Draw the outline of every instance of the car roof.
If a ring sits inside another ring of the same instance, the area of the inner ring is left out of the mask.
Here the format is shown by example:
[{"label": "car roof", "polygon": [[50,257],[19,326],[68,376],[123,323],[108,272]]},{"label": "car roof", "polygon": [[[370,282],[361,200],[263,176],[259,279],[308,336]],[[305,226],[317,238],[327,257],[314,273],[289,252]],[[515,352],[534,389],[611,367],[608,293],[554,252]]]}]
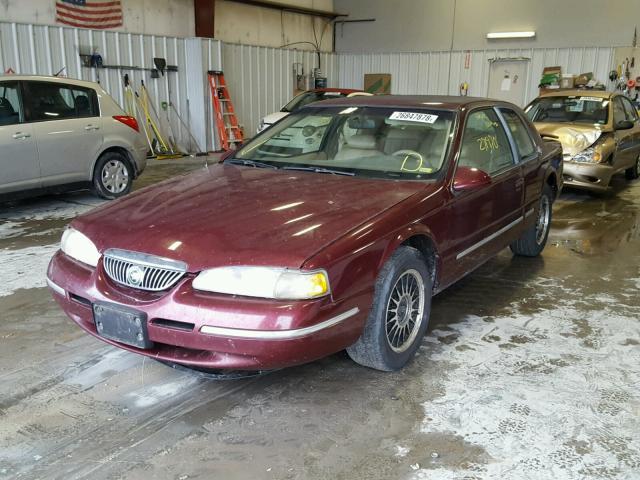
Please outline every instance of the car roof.
[{"label": "car roof", "polygon": [[313,89],[306,91],[309,92],[319,93],[328,92],[326,93],[332,92],[343,93],[348,94],[358,92],[363,92],[363,90],[356,89],[336,88],[316,88],[318,89]]},{"label": "car roof", "polygon": [[362,96],[334,99],[330,99],[310,104],[302,108],[324,108],[332,106],[386,107],[407,108],[428,108],[442,110],[450,110],[455,111],[477,106],[491,106],[495,105],[506,106],[510,108],[519,108],[512,104],[498,100],[476,97],[452,96],[416,95],[375,95],[373,96]]},{"label": "car roof", "polygon": [[576,96],[588,96],[598,98],[608,99],[618,94],[614,92],[599,90],[574,89],[569,90],[564,90],[545,93],[537,98],[548,97],[553,97]]},{"label": "car roof", "polygon": [[18,80],[23,81],[27,80],[32,81],[43,81],[57,83],[62,83],[93,88],[100,86],[97,83],[83,80],[64,77],[47,76],[39,75],[21,75],[13,74],[11,75],[6,75],[0,76],[0,81],[14,81]]}]

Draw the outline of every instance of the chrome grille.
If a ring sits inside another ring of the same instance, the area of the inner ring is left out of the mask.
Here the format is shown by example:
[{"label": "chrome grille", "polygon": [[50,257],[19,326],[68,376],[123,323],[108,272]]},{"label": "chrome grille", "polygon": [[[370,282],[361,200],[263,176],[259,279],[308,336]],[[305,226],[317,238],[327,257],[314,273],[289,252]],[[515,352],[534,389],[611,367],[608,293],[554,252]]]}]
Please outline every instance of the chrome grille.
[{"label": "chrome grille", "polygon": [[122,285],[148,291],[161,291],[172,287],[187,272],[187,265],[183,262],[163,258],[136,252],[117,249],[110,249],[104,252],[103,263],[105,271],[112,280]]}]

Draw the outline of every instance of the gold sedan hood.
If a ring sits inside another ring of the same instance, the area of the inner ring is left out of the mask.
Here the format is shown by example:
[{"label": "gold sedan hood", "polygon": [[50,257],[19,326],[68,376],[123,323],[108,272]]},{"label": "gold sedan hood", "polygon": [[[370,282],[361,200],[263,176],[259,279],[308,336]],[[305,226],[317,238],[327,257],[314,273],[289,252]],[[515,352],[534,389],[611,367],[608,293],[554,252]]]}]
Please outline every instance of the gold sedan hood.
[{"label": "gold sedan hood", "polygon": [[597,125],[568,124],[548,123],[535,123],[536,128],[542,136],[548,136],[556,138],[562,145],[564,154],[573,156],[594,144],[604,132],[601,126]]}]

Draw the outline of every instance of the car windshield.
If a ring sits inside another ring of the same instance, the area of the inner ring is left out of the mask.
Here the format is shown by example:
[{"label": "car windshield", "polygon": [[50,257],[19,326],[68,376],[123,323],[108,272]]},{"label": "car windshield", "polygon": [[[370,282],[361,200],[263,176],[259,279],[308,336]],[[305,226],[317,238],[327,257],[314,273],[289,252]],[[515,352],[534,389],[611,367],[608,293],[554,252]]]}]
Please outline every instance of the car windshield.
[{"label": "car windshield", "polygon": [[280,110],[283,112],[294,112],[307,105],[314,102],[335,98],[345,97],[346,93],[336,92],[305,92],[295,97]]},{"label": "car windshield", "polygon": [[442,168],[445,161],[455,116],[454,112],[408,108],[329,107],[325,108],[310,108],[288,116],[269,129],[255,137],[228,161],[253,166],[311,170],[316,172],[387,178],[425,179],[434,178]]},{"label": "car windshield", "polygon": [[587,95],[583,96],[552,96],[539,98],[533,101],[526,111],[529,118],[534,122],[565,123],[606,124],[608,120],[608,107],[609,101],[604,98],[593,97]]}]

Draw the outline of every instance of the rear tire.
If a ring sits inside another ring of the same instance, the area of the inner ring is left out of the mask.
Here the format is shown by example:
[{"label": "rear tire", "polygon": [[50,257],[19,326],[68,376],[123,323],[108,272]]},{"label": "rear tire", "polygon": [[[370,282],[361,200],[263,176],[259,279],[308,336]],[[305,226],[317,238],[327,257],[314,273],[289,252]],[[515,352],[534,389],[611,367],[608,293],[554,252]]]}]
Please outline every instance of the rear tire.
[{"label": "rear tire", "polygon": [[534,214],[537,215],[537,220],[532,226],[525,230],[519,239],[510,244],[510,249],[515,255],[531,257],[538,256],[544,249],[548,238],[552,216],[552,207],[554,196],[553,192],[550,186],[545,183],[538,207]]},{"label": "rear tire", "polygon": [[113,151],[104,153],[98,160],[95,167],[92,181],[94,190],[97,195],[106,199],[115,199],[123,196],[127,194],[131,191],[133,179],[133,170],[129,161],[124,155],[118,152]]},{"label": "rear tire", "polygon": [[362,334],[356,343],[346,349],[352,360],[364,366],[383,371],[393,371],[401,369],[412,357],[418,348],[427,329],[430,313],[432,290],[432,282],[430,273],[423,255],[415,248],[404,246],[397,249],[381,270],[376,281],[373,303]]},{"label": "rear tire", "polygon": [[634,180],[639,178],[640,176],[640,155],[636,160],[634,166],[631,167],[625,170],[625,175],[628,181],[629,180]]}]

